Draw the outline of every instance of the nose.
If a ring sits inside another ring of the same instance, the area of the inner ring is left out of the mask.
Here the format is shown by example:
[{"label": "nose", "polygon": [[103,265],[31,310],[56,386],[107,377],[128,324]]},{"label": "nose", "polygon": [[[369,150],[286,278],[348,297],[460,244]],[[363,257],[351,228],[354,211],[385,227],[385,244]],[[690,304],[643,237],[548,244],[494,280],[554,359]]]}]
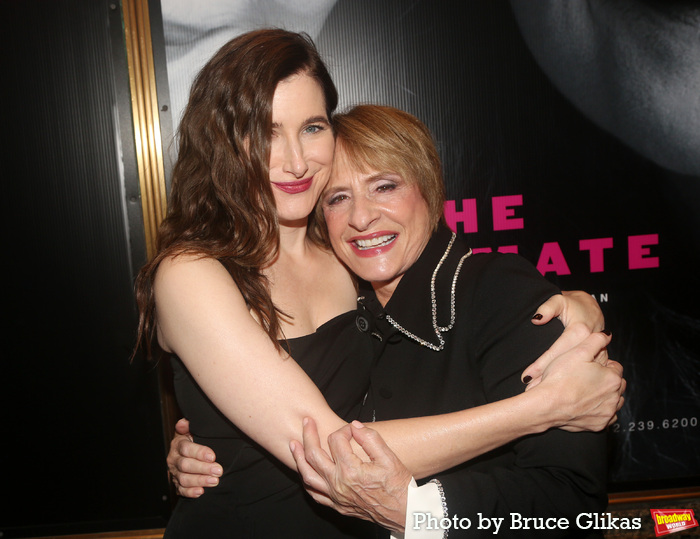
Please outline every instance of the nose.
[{"label": "nose", "polygon": [[298,139],[290,138],[286,142],[285,146],[284,163],[283,170],[293,175],[298,178],[302,178],[308,170],[308,165],[305,156],[304,148]]},{"label": "nose", "polygon": [[366,196],[355,196],[353,199],[349,219],[350,226],[359,231],[364,231],[369,229],[380,217],[380,212],[378,206]]}]

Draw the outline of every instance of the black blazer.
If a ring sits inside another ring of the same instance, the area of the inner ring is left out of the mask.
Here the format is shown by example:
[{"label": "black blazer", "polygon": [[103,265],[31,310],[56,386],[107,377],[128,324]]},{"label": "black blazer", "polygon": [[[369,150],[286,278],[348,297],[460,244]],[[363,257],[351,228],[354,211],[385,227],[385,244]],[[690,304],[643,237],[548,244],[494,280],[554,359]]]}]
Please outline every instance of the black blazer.
[{"label": "black blazer", "polygon": [[[440,345],[432,321],[431,277],[452,236],[446,227],[435,234],[419,259],[402,278],[393,296],[383,310],[370,288],[363,286],[365,314],[370,323],[367,330],[377,335],[378,359],[371,374],[371,387],[363,413],[364,420],[383,420],[444,413],[476,406],[518,394],[524,390],[520,377],[523,369],[546,350],[563,330],[557,319],[544,327],[533,326],[531,319],[539,305],[559,291],[518,255],[478,254],[464,259],[456,281],[454,328],[444,333],[444,349],[435,352],[389,324],[390,317],[407,331],[433,345]],[[591,530],[580,530],[575,521],[580,513],[604,511],[606,504],[606,439],[604,433],[571,433],[553,429],[545,433],[526,437],[464,465],[436,476],[445,494],[448,518],[469,518],[472,524],[468,530],[450,529],[449,537],[493,536],[494,528],[478,530],[479,517],[505,517],[498,536],[527,536],[528,532],[511,530],[511,512],[526,517],[563,517],[568,519],[569,529],[546,533],[541,530],[530,530],[532,536],[591,536]],[[457,239],[435,278],[437,326],[449,326],[451,317],[450,305],[453,280],[461,259],[469,250]]]}]

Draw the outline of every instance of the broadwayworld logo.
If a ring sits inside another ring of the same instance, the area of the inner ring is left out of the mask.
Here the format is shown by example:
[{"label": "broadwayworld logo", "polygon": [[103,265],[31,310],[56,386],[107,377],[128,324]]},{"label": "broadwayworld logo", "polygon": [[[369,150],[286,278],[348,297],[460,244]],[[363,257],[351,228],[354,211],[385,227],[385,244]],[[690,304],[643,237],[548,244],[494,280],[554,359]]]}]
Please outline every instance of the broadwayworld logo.
[{"label": "broadwayworld logo", "polygon": [[690,528],[698,526],[698,522],[695,517],[693,509],[650,509],[655,528],[655,532],[657,537],[686,530]]}]

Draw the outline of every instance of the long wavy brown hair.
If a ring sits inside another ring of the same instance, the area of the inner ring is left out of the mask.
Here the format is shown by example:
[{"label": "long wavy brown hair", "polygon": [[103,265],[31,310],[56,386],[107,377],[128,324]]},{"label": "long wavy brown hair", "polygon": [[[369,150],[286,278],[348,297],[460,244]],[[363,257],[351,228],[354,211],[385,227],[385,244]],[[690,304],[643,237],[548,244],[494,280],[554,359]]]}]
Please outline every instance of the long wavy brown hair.
[{"label": "long wavy brown hair", "polygon": [[[272,302],[267,281],[261,270],[274,260],[279,247],[279,224],[269,177],[270,140],[272,127],[272,101],[277,84],[295,74],[305,73],[317,80],[325,97],[326,112],[330,120],[337,104],[337,90],[310,36],[277,29],[264,29],[243,34],[224,45],[200,71],[193,83],[189,100],[178,129],[178,157],[174,169],[167,215],[159,228],[154,258],[140,270],[136,280],[136,296],[139,313],[137,348],[143,348],[148,358],[152,356],[156,326],[156,314],[153,284],[159,264],[165,259],[187,253],[215,259],[221,262],[233,278],[248,305],[275,344],[280,333],[280,312]],[[312,241],[325,246],[316,217],[311,215],[308,234]]]}]

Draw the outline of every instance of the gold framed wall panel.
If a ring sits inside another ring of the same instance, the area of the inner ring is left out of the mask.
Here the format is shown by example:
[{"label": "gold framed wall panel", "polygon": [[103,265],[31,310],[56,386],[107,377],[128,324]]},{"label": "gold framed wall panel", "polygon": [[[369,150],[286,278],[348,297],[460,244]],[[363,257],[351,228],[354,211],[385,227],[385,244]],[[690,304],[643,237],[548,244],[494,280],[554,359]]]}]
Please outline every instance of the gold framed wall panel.
[{"label": "gold framed wall panel", "polygon": [[[161,121],[157,88],[157,79],[148,0],[122,0],[122,13],[128,68],[134,138],[147,259],[151,259],[155,255],[157,230],[167,211],[167,189],[161,129]],[[167,454],[179,413],[172,386],[172,374],[168,361],[160,361],[158,365],[163,431]],[[170,500],[176,501],[176,493],[171,483]]]},{"label": "gold framed wall panel", "polygon": [[149,259],[154,255],[157,228],[166,214],[167,202],[159,112],[148,2],[144,0],[122,0],[122,7],[126,48],[129,70],[129,82],[131,94],[133,125],[135,136],[135,142],[147,254]]}]

